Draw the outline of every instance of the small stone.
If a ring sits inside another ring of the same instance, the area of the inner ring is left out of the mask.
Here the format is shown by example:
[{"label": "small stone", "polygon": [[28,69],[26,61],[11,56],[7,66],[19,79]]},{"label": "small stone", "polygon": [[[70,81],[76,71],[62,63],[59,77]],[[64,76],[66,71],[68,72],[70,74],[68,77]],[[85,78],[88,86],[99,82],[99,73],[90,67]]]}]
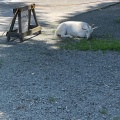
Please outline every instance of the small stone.
[{"label": "small stone", "polygon": [[33,75],[36,73],[31,73]]},{"label": "small stone", "polygon": [[62,109],[62,107],[60,106],[56,107],[59,109]]}]

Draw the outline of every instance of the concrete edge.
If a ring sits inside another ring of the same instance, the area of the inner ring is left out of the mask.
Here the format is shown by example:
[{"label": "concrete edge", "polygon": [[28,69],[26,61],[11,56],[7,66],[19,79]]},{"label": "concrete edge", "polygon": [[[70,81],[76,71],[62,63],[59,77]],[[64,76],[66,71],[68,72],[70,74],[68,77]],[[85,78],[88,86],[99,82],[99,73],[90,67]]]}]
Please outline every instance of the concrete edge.
[{"label": "concrete edge", "polygon": [[88,13],[94,11],[96,11],[100,9],[105,9],[109,7],[113,6],[117,4],[120,4],[120,2],[115,2],[113,3],[113,2],[107,5],[96,8],[92,9],[93,10],[88,10],[84,12],[79,13],[74,15],[75,16],[82,14]]}]

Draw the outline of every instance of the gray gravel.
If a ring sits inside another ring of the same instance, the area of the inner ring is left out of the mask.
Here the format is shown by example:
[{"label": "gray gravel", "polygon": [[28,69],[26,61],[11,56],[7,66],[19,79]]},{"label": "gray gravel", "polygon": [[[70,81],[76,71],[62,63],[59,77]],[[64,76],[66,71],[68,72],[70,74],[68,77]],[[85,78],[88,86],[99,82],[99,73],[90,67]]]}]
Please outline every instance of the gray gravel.
[{"label": "gray gravel", "polygon": [[[120,53],[108,51],[104,52],[100,51],[95,52],[91,51],[69,51],[57,49],[55,45],[59,40],[55,40],[51,29],[51,31],[32,38],[20,44],[17,40],[9,43],[5,43],[5,37],[1,38],[0,43],[0,120],[120,120]],[[96,20],[99,24],[99,20],[97,17]]]}]

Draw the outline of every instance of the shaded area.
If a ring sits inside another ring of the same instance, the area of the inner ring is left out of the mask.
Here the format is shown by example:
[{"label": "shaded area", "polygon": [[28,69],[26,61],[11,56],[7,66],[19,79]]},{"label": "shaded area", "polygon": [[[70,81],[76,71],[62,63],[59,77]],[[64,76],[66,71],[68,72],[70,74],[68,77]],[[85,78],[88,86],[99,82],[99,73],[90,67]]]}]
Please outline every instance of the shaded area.
[{"label": "shaded area", "polygon": [[[51,36],[46,36],[41,35],[41,38],[37,37],[34,38],[19,44],[14,45],[12,41],[8,44],[2,42],[0,45],[0,59],[1,63],[0,74],[0,92],[1,96],[0,101],[1,118],[10,120],[13,119],[19,120],[20,119],[40,120],[38,119],[47,120],[51,119],[54,120],[67,120],[86,119],[99,120],[104,119],[108,120],[115,117],[120,115],[119,107],[120,97],[120,80],[119,82],[120,74],[120,56],[119,52],[108,52],[110,51],[104,53],[100,51],[96,52],[67,51],[54,49],[50,46],[54,45],[51,40],[50,43]],[[108,112],[105,116],[98,111],[104,108]]]},{"label": "shaded area", "polygon": [[[6,4],[8,3],[2,3],[1,1],[0,6],[0,27],[1,25],[0,30],[1,32],[6,31],[9,29],[12,19],[14,15],[13,12],[13,8],[15,8],[23,6],[27,6],[28,4],[24,2],[16,3],[17,2],[13,2]],[[45,22],[38,19],[38,20],[40,23],[40,25],[45,26],[48,24],[46,23]],[[43,13],[39,11],[36,13],[41,14]],[[31,20],[32,24],[34,21],[32,18]],[[16,22],[17,24],[17,21]]]},{"label": "shaded area", "polygon": [[[90,51],[86,52],[76,51],[70,51],[60,50],[54,47],[57,41],[56,39],[53,39],[53,33],[47,34],[45,33],[30,39],[22,43],[12,42],[6,43],[4,36],[0,41],[0,119],[3,120],[67,120],[79,120],[77,119],[86,120],[108,120],[112,119],[119,118],[120,112],[120,74],[120,52],[112,52],[108,51],[104,53],[100,51],[94,52]],[[68,18],[68,20],[76,20],[83,19],[83,21],[90,22],[89,19],[91,20],[91,24],[96,21],[96,26],[99,22],[97,17],[92,20],[90,16],[88,18],[87,13],[79,16],[83,16],[81,17],[76,16],[72,18]]]},{"label": "shaded area", "polygon": [[[99,8],[102,6],[106,6],[110,4],[113,4],[113,2],[107,1],[99,4],[99,2],[95,2],[95,0],[89,3],[88,5],[87,1],[88,2],[87,0],[83,2],[77,1],[76,2],[78,3],[74,4],[73,1],[70,1],[70,3],[67,3],[67,1],[62,2],[64,3],[59,2],[55,2],[53,5],[50,0],[45,3],[45,1],[39,2],[37,0],[36,5],[36,12],[38,19],[39,22],[42,27],[53,28],[57,26],[55,25],[58,25],[60,20],[64,20],[70,17],[83,13],[87,11],[90,11],[94,9]],[[26,2],[21,2],[17,3],[13,2],[7,4],[3,3],[0,3],[0,15],[1,19],[0,21],[2,28],[1,26],[0,31],[3,31],[10,27],[9,26],[11,19],[12,16],[13,18],[12,10],[14,7],[21,6],[25,6],[27,4],[31,4],[35,3],[35,1],[31,2],[32,1],[28,1]],[[116,2],[118,0],[114,1]]]},{"label": "shaded area", "polygon": [[116,4],[118,5],[111,6],[106,8],[100,9],[93,11],[78,15],[77,15],[73,17],[68,17],[67,19],[60,21],[60,23],[64,21],[83,21],[89,23],[90,25],[94,24],[99,27],[93,32],[93,36],[101,38],[101,37],[106,38],[114,38],[119,39],[120,37],[120,31],[119,33],[120,27],[120,4]]},{"label": "shaded area", "polygon": [[14,15],[13,14],[13,8],[15,8],[20,6],[24,6],[27,4],[21,3],[12,3],[6,4],[8,3],[2,3],[1,1],[0,6],[0,24],[1,28],[0,26],[0,31],[3,31],[1,32],[8,30],[10,26],[12,19]]}]

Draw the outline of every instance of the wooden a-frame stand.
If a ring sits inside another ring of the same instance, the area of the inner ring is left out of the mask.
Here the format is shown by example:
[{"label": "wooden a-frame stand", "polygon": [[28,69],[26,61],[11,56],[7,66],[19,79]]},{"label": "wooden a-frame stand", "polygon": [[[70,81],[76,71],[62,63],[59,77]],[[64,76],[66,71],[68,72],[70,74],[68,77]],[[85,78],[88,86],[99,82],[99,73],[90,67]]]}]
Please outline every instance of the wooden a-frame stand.
[{"label": "wooden a-frame stand", "polygon": [[[6,35],[7,37],[7,41],[10,41],[10,37],[16,37],[20,39],[20,42],[23,42],[24,37],[35,33],[39,33],[39,34],[41,33],[41,29],[42,29],[37,20],[35,10],[35,4],[31,4],[33,5],[30,5],[23,7],[13,9],[14,16],[11,23],[10,28]],[[24,11],[27,11],[28,13],[27,17],[28,21],[27,20],[28,27],[27,25],[27,30],[23,32],[22,23],[21,13]],[[32,11],[35,22],[35,25],[31,25],[30,22],[31,24],[31,13]],[[17,16],[18,16],[18,29],[13,29],[14,27]]]}]

